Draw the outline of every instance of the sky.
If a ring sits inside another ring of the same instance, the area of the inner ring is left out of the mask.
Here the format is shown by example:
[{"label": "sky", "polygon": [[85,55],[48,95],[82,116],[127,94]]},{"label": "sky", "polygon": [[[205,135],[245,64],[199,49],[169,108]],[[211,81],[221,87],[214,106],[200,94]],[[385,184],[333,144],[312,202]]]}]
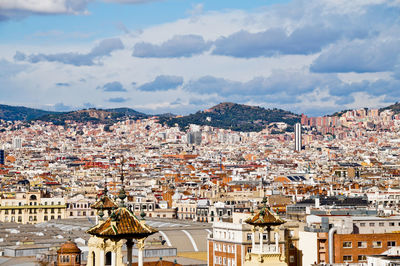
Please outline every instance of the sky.
[{"label": "sky", "polygon": [[345,109],[383,107],[400,100],[400,0],[203,0],[0,0],[0,103],[38,108],[46,110],[65,111],[87,108],[104,108],[127,107],[150,114],[170,113],[187,114],[206,109],[221,102],[232,102],[286,110],[309,115],[324,115]]}]

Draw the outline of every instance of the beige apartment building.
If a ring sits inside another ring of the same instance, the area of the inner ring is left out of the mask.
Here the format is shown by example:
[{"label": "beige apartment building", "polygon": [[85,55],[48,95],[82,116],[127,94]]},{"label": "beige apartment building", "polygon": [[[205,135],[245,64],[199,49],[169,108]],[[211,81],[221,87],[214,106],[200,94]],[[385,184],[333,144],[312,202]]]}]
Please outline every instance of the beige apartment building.
[{"label": "beige apartment building", "polygon": [[13,222],[25,224],[33,224],[40,223],[56,219],[62,219],[66,218],[66,209],[65,200],[60,197],[43,196],[38,190],[34,192],[20,192],[4,194],[0,196],[0,222]]}]

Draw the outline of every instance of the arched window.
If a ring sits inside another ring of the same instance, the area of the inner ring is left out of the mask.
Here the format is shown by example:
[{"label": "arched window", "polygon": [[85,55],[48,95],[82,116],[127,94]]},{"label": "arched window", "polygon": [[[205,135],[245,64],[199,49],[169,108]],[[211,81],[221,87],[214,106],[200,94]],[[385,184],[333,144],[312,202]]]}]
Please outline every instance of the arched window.
[{"label": "arched window", "polygon": [[107,252],[105,256],[105,265],[111,265],[112,263],[112,256],[111,252]]},{"label": "arched window", "polygon": [[96,260],[96,257],[95,252],[92,252],[92,265],[95,266],[96,262],[95,264]]}]

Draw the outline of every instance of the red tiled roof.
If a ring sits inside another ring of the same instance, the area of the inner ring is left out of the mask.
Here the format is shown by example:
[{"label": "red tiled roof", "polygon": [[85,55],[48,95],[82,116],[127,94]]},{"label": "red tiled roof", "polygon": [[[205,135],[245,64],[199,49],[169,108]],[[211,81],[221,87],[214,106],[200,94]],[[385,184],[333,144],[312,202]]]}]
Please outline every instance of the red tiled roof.
[{"label": "red tiled roof", "polygon": [[146,237],[159,231],[153,228],[141,221],[135,216],[129,210],[125,208],[119,208],[105,221],[89,229],[87,233],[100,237],[111,238],[133,238],[137,239]]}]

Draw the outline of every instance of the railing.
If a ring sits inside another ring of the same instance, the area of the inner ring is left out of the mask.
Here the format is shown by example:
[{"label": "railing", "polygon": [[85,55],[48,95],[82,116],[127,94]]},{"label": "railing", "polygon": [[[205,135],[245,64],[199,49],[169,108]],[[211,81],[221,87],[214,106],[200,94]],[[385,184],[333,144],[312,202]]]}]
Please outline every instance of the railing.
[{"label": "railing", "polygon": [[252,253],[257,254],[280,254],[279,248],[277,248],[275,244],[269,244],[271,245],[265,244],[264,244],[262,248],[262,252],[261,252],[259,244],[255,244],[255,245],[252,249]]},{"label": "railing", "polygon": [[0,210],[13,209],[37,209],[41,208],[45,209],[54,208],[66,208],[66,205],[64,204],[62,205],[28,205],[16,206],[8,205],[4,206],[0,206]]}]

